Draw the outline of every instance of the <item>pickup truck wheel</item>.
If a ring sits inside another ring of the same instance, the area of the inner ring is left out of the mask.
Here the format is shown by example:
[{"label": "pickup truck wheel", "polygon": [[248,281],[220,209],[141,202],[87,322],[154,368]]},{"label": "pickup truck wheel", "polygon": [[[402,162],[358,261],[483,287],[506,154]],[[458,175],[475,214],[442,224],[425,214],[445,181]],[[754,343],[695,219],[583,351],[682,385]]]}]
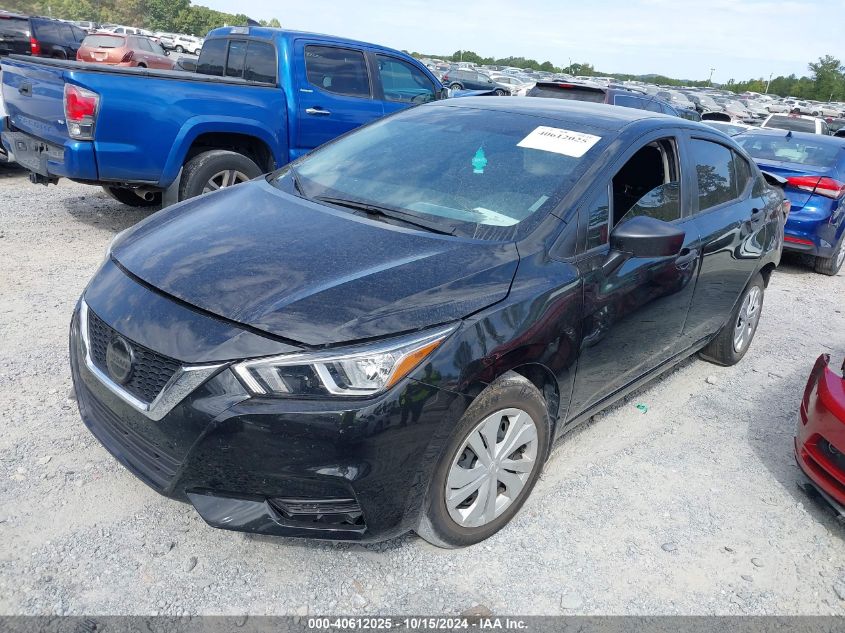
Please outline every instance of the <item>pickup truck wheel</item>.
[{"label": "pickup truck wheel", "polygon": [[183,200],[245,182],[261,175],[262,171],[260,167],[248,157],[235,152],[224,150],[214,150],[200,154],[193,158],[185,165],[180,185],[179,199]]},{"label": "pickup truck wheel", "polygon": [[830,258],[826,258],[816,257],[814,269],[817,273],[831,276],[835,276],[842,267],[845,262],[845,236],[840,240],[837,248]]},{"label": "pickup truck wheel", "polygon": [[699,354],[701,358],[718,365],[729,366],[736,364],[741,360],[749,349],[757,328],[762,311],[764,298],[765,284],[762,276],[758,272],[747,286],[731,316],[716,336]]},{"label": "pickup truck wheel", "polygon": [[162,192],[156,192],[151,193],[146,197],[142,197],[138,195],[132,190],[127,188],[103,186],[104,191],[110,196],[116,200],[126,205],[136,207],[151,207],[160,206],[162,202]]}]

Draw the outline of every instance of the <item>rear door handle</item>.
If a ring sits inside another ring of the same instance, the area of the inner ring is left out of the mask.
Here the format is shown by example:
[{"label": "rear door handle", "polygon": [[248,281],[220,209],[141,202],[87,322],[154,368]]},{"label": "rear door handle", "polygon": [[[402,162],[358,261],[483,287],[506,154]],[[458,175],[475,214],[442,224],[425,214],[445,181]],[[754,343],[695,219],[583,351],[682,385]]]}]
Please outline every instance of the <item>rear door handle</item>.
[{"label": "rear door handle", "polygon": [[304,111],[310,115],[330,115],[331,113],[330,111],[320,108],[308,108]]},{"label": "rear door handle", "polygon": [[24,83],[18,89],[20,94],[24,96],[32,96],[32,84],[28,83]]}]

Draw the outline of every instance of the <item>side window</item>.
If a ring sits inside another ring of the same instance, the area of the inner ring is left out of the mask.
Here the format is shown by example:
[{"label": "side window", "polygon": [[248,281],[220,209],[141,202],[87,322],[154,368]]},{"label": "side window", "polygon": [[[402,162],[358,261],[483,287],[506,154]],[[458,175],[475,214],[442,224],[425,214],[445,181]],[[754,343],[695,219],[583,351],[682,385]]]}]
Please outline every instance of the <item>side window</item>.
[{"label": "side window", "polygon": [[243,76],[243,71],[246,57],[247,45],[247,41],[235,40],[230,40],[229,43],[225,74],[228,77],[234,77],[239,78]]},{"label": "side window", "polygon": [[55,43],[59,40],[58,32],[53,23],[49,22],[38,22],[32,21],[35,28],[35,35],[37,39],[53,43]]},{"label": "side window", "polygon": [[73,25],[71,25],[71,30],[73,34],[74,40],[77,42],[82,42],[87,35],[88,35],[87,31]]},{"label": "side window", "polygon": [[680,181],[676,145],[673,139],[662,139],[650,143],[639,149],[615,175],[612,182],[612,193],[613,225],[636,216],[646,216],[669,222],[681,219]]},{"label": "side window", "polygon": [[202,48],[198,61],[196,73],[214,76],[223,76],[227,47],[227,40],[223,39],[213,39],[205,42]]},{"label": "side window", "polygon": [[322,46],[310,45],[305,47],[305,63],[308,82],[328,92],[347,96],[368,98],[371,94],[367,69],[363,52],[356,50]]},{"label": "side window", "polygon": [[256,81],[268,83],[276,83],[276,60],[275,49],[272,44],[263,42],[249,41],[244,69],[244,78],[251,81]]},{"label": "side window", "polygon": [[733,200],[737,197],[737,189],[733,161],[734,153],[726,147],[714,142],[698,139],[691,139],[691,153],[697,172],[699,211],[703,211]]},{"label": "side window", "polygon": [[135,39],[140,49],[150,52],[154,52],[150,42],[145,38],[139,37]]},{"label": "side window", "polygon": [[733,163],[735,172],[736,192],[737,197],[741,196],[745,191],[752,178],[752,171],[750,166],[744,158],[732,151],[733,157]]},{"label": "side window", "polygon": [[661,113],[665,113],[665,111],[662,107],[659,101],[654,100],[656,99],[652,99],[647,101],[645,105],[645,109],[649,111]]},{"label": "side window", "polygon": [[587,232],[585,250],[589,250],[607,243],[609,238],[610,212],[610,203],[609,186],[587,207]]},{"label": "side window", "polygon": [[378,66],[385,99],[389,101],[408,103],[426,103],[434,100],[435,96],[434,83],[417,68],[407,62],[387,56],[377,55]]}]

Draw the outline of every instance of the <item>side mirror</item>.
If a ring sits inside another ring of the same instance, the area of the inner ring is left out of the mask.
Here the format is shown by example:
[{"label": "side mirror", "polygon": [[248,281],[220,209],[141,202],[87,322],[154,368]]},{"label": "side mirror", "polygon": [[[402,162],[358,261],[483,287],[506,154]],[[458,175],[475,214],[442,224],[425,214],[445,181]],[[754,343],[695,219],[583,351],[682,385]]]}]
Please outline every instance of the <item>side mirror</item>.
[{"label": "side mirror", "polygon": [[605,274],[610,274],[626,260],[633,257],[642,258],[656,258],[677,256],[683,247],[685,236],[685,232],[674,225],[648,216],[636,216],[616,226],[610,236],[610,255],[602,267]]}]

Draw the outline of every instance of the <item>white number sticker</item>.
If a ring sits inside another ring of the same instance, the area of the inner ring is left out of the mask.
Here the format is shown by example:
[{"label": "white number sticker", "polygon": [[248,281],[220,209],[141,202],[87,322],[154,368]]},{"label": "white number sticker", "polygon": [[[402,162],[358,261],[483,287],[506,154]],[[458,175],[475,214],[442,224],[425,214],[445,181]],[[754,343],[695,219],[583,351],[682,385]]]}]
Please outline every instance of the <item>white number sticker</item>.
[{"label": "white number sticker", "polygon": [[518,147],[533,149],[556,153],[577,158],[581,157],[601,139],[601,137],[589,134],[552,127],[539,126],[518,143]]}]

